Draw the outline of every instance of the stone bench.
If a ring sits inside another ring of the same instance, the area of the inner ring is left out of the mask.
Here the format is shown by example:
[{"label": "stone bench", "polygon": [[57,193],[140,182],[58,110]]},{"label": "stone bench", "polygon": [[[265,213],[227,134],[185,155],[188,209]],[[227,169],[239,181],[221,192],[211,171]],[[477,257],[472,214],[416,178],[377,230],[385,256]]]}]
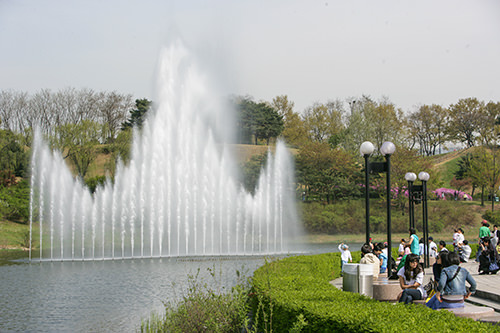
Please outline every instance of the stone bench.
[{"label": "stone bench", "polygon": [[459,317],[470,318],[474,320],[477,320],[481,318],[488,317],[494,315],[494,309],[486,306],[482,306],[474,305],[469,303],[465,303],[465,306],[460,308],[446,309],[439,309],[442,310],[449,311]]},{"label": "stone bench", "polygon": [[397,297],[402,290],[400,284],[398,280],[390,280],[386,278],[378,276],[379,278],[373,281],[373,298],[380,301],[395,302],[397,301]]}]

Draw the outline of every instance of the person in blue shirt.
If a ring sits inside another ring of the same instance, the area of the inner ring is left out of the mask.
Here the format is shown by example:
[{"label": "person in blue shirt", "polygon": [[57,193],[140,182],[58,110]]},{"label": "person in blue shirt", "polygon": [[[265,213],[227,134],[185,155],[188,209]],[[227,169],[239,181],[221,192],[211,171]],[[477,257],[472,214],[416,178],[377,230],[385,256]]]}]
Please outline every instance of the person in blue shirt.
[{"label": "person in blue shirt", "polygon": [[414,228],[410,228],[409,231],[410,235],[410,239],[407,245],[409,245],[412,254],[418,255],[420,254],[419,243],[419,239],[417,235],[416,236],[416,231]]},{"label": "person in blue shirt", "polygon": [[[477,284],[471,274],[464,268],[460,267],[460,259],[458,253],[452,252],[447,252],[447,262],[441,272],[436,294],[426,303],[426,306],[432,309],[464,307],[464,300],[476,291]],[[470,285],[470,289],[468,291],[465,284],[467,281]]]},{"label": "person in blue shirt", "polygon": [[380,262],[380,273],[385,273],[387,270],[387,260],[388,260],[387,256],[383,251],[384,247],[383,244],[379,243],[376,245],[375,246],[373,252],[379,258]]}]

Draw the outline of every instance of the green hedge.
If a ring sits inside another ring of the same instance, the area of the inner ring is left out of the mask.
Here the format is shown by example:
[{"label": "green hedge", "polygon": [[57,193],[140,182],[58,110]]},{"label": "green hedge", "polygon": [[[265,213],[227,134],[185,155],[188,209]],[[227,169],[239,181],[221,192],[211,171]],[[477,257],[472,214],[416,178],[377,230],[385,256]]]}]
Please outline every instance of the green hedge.
[{"label": "green hedge", "polygon": [[[354,332],[437,331],[466,331],[483,332],[500,331],[499,327],[458,317],[447,311],[436,311],[417,305],[392,304],[378,301],[358,294],[340,291],[328,282],[340,276],[340,253],[328,253],[318,255],[289,257],[284,259],[267,263],[254,272],[252,284],[253,291],[252,304],[255,320],[260,331],[287,332],[291,331],[316,332],[331,332],[340,330]],[[353,253],[354,261],[359,260],[359,251]]]}]

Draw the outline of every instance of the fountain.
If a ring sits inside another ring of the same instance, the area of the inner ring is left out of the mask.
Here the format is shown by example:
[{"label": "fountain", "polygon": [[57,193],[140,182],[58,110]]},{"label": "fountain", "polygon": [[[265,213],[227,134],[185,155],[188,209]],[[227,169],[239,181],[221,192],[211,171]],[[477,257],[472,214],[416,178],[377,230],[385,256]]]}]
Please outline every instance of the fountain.
[{"label": "fountain", "polygon": [[291,252],[291,242],[301,234],[295,208],[293,192],[293,170],[290,156],[284,144],[278,143],[274,155],[269,153],[268,164],[262,171],[255,194],[248,193],[238,185],[234,160],[230,152],[219,140],[229,137],[224,128],[233,128],[224,123],[231,116],[221,111],[225,108],[215,102],[204,78],[196,68],[183,45],[178,42],[163,51],[160,66],[160,78],[157,111],[146,121],[141,134],[135,131],[130,162],[126,165],[119,162],[113,183],[109,180],[93,194],[79,181],[74,179],[60,153],[51,151],[38,133],[34,140],[31,173],[30,227],[35,219],[40,224],[40,260],[62,261],[67,260],[95,260],[158,257],[231,255],[254,255]]}]

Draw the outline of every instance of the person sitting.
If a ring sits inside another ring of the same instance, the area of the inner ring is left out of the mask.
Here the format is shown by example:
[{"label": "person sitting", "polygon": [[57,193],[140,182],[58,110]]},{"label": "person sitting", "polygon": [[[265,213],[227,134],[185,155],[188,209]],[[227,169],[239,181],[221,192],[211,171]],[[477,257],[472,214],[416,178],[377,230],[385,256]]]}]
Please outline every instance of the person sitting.
[{"label": "person sitting", "polygon": [[397,274],[399,278],[400,285],[403,290],[399,296],[399,302],[404,302],[402,303],[408,304],[413,302],[413,300],[423,300],[426,296],[426,292],[422,286],[424,279],[424,271],[422,267],[419,262],[420,260],[419,256],[414,254],[409,254],[406,259],[405,266],[400,269]]},{"label": "person sitting", "polygon": [[380,242],[379,244],[375,245],[373,252],[378,258],[380,261],[380,273],[385,273],[387,270],[387,256],[383,251],[383,246]]},{"label": "person sitting", "polygon": [[405,239],[401,239],[400,242],[399,246],[398,251],[399,258],[402,258],[405,254],[405,246],[406,242]]},{"label": "person sitting", "polygon": [[[441,273],[436,293],[426,304],[426,306],[432,309],[464,307],[464,299],[466,299],[476,291],[476,282],[470,273],[464,268],[459,266],[460,262],[460,259],[458,254],[454,252],[447,254],[448,260],[447,267],[444,267]],[[465,284],[466,280],[470,285],[470,289],[468,292]]]},{"label": "person sitting", "polygon": [[361,247],[361,253],[362,257],[360,261],[361,264],[372,264],[373,266],[373,279],[377,279],[379,275],[380,267],[380,260],[372,253],[372,249],[370,244],[366,243]]},{"label": "person sitting", "polygon": [[[495,248],[494,249],[491,243],[490,237],[483,237],[480,243],[481,253],[479,257],[479,271],[478,269],[480,275],[487,274],[495,274],[499,271],[498,265],[499,259],[499,255]],[[490,267],[490,264],[496,264],[496,268]]]},{"label": "person sitting", "polygon": [[439,281],[443,267],[446,267],[448,264],[448,257],[449,251],[441,251],[443,252],[439,252],[437,259],[436,257],[436,261],[433,265],[432,270],[433,268],[433,273],[434,281]]},{"label": "person sitting", "polygon": [[468,241],[466,240],[464,240],[461,246],[459,244],[459,251],[458,251],[461,263],[462,262],[468,262],[470,255],[472,251],[471,247],[468,245]]}]

